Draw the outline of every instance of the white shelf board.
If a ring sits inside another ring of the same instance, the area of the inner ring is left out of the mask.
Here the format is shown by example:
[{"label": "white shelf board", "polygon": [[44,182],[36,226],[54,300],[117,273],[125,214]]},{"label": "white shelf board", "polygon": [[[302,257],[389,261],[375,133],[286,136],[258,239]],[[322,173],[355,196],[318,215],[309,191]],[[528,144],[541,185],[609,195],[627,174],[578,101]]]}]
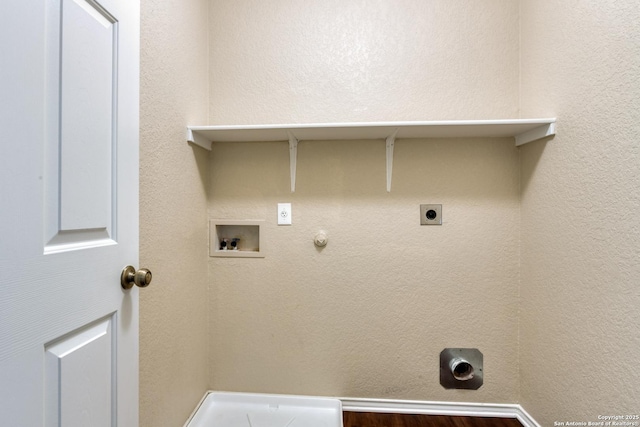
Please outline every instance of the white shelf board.
[{"label": "white shelf board", "polygon": [[188,141],[211,150],[211,142],[254,142],[289,141],[291,136],[298,140],[352,140],[385,139],[396,132],[395,139],[494,137],[516,137],[517,146],[555,134],[555,118],[536,119],[467,120],[433,121],[328,123],[308,124],[235,125],[188,126]]},{"label": "white shelf board", "polygon": [[539,118],[533,119],[465,120],[393,122],[368,122],[300,124],[238,125],[192,126],[187,127],[187,140],[210,151],[212,142],[258,142],[289,141],[290,157],[291,191],[295,192],[297,145],[299,141],[346,140],[361,140],[382,139],[386,140],[387,182],[387,191],[390,191],[394,144],[397,139],[452,138],[500,138],[513,137],[517,146],[555,135],[556,118]]}]

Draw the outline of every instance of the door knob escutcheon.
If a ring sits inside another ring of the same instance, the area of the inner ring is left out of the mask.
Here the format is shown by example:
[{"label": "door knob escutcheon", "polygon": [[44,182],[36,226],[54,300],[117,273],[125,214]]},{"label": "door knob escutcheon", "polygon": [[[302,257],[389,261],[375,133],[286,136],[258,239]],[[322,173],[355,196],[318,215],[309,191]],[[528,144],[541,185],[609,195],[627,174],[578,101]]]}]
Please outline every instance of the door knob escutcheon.
[{"label": "door knob escutcheon", "polygon": [[152,273],[147,269],[140,269],[136,271],[134,267],[129,265],[125,267],[122,271],[121,276],[121,285],[123,289],[131,289],[135,285],[141,288],[147,287],[151,283],[152,277]]}]

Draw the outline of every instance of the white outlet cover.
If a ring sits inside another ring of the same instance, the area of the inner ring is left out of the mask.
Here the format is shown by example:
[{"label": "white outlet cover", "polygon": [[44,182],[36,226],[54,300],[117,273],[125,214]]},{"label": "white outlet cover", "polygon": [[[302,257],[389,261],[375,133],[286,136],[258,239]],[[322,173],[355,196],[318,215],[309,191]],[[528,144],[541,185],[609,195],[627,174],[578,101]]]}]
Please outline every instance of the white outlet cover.
[{"label": "white outlet cover", "polygon": [[278,203],[278,225],[292,225],[292,212],[291,203]]}]

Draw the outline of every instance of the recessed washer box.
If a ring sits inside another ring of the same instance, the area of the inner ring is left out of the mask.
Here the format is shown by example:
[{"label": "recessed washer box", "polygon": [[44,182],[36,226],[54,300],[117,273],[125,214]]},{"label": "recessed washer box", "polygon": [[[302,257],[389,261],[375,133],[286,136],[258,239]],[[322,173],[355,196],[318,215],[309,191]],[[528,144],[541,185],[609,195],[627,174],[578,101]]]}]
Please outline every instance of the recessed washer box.
[{"label": "recessed washer box", "polygon": [[265,222],[261,220],[239,220],[211,219],[209,225],[210,237],[209,248],[210,256],[215,257],[243,257],[264,258],[265,256],[261,230],[262,224]]},{"label": "recessed washer box", "polygon": [[209,392],[185,427],[318,427],[343,427],[341,401],[337,399],[317,397],[261,394]]}]

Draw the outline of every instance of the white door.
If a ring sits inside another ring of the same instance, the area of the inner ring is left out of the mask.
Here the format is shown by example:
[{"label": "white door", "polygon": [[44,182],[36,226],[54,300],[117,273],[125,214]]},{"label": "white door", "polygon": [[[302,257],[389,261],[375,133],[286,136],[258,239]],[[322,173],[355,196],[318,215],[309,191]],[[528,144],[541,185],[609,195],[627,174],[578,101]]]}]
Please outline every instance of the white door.
[{"label": "white door", "polygon": [[4,0],[0,1],[0,231],[0,425],[14,427],[49,426],[138,426],[138,287],[124,291],[119,284],[121,271],[128,263],[138,267],[138,131],[139,69],[139,0]]}]

